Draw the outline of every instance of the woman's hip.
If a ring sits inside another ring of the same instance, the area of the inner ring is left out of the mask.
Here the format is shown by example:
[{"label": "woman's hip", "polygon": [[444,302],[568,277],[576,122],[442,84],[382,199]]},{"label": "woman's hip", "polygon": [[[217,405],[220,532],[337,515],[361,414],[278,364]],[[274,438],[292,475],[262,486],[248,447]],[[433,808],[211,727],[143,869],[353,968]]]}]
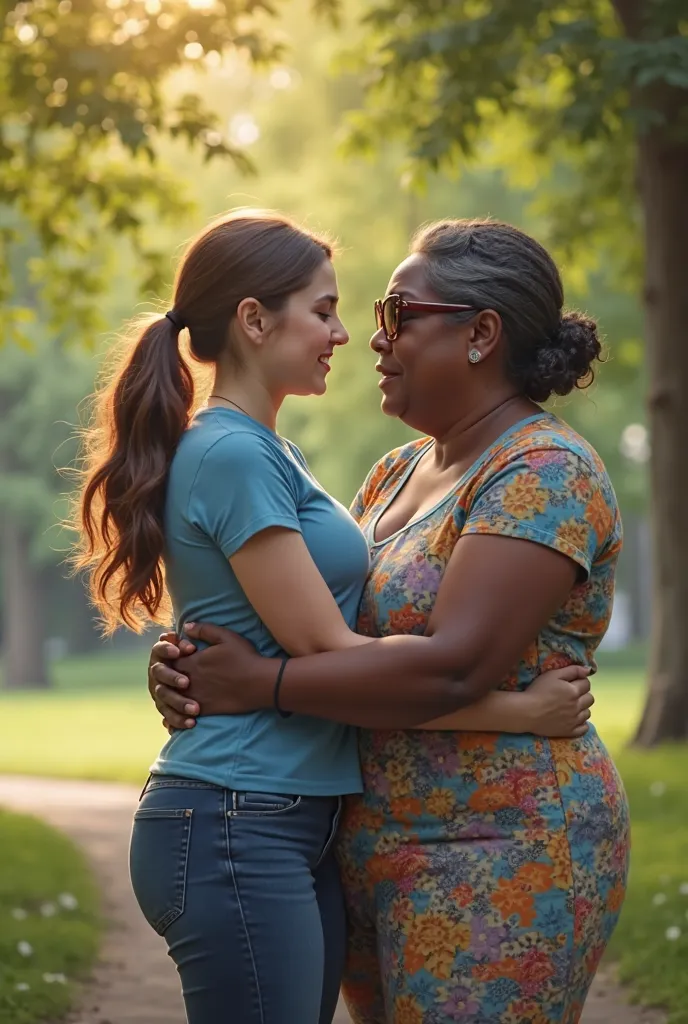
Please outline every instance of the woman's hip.
[{"label": "woman's hip", "polygon": [[130,848],[130,870],[133,887],[146,918],[161,935],[185,910],[189,889],[224,889],[240,876],[245,890],[254,886],[269,890],[276,902],[287,885],[292,895],[312,893],[313,875],[328,856],[339,821],[340,798],[305,797],[264,792],[239,792],[192,780],[153,776],[148,782],[134,816]]},{"label": "woman's hip", "polygon": [[227,1006],[232,1004],[237,1024],[290,1024],[294,1020],[317,1024],[331,1019],[339,984],[346,935],[339,876],[331,849],[339,812],[339,799],[290,796],[265,792],[237,792],[190,780],[154,777],[148,783],[134,817],[130,853],[131,880],[139,905],[150,925],[165,938],[180,974],[189,1024],[215,1024],[226,1019]]}]

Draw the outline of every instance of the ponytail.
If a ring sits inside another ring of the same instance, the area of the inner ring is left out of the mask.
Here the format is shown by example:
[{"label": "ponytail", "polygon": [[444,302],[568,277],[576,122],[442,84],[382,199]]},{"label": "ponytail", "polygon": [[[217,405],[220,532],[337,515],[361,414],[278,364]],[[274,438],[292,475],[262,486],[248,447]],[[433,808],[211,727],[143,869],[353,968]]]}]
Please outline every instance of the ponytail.
[{"label": "ponytail", "polygon": [[72,560],[76,570],[87,570],[89,595],[101,614],[106,636],[112,633],[121,622],[140,633],[147,619],[158,620],[166,596],[162,559],[164,544],[164,513],[169,467],[180,439],[188,425],[194,397],[193,377],[179,350],[178,339],[183,323],[176,313],[144,324],[127,359],[96,398],[94,425],[85,432],[83,481],[74,518],[81,541]]}]

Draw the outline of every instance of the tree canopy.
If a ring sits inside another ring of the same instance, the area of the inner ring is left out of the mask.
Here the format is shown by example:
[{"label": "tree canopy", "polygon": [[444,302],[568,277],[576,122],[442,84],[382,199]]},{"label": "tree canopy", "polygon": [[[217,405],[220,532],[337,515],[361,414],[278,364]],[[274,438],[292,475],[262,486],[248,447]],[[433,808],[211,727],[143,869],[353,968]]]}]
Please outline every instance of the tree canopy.
[{"label": "tree canopy", "polygon": [[[146,269],[140,280],[144,291],[158,291],[162,278],[161,256],[145,227],[151,219],[178,218],[186,206],[177,176],[156,161],[156,143],[163,137],[180,138],[201,149],[206,160],[224,155],[245,171],[251,168],[244,152],[229,141],[213,110],[198,96],[198,78],[188,71],[213,68],[228,48],[247,54],[257,65],[275,58],[281,48],[270,32],[272,5],[248,0],[224,4],[193,0],[189,4],[164,0],[0,0],[0,301],[4,306],[0,338],[19,334],[31,308],[17,298],[9,271],[11,247],[31,231],[39,246],[30,263],[31,282],[43,297],[57,329],[70,322],[83,329],[94,327],[95,296],[106,282],[106,240],[123,235],[129,238],[140,266]],[[171,103],[164,91],[171,75],[186,70],[186,85]],[[67,309],[61,299],[66,294],[75,299]]]}]

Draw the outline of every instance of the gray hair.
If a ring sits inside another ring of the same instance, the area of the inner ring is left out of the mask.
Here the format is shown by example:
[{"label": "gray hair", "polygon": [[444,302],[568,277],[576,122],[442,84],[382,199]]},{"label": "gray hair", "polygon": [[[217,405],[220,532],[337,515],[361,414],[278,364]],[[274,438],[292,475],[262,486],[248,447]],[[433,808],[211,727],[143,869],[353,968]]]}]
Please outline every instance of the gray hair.
[{"label": "gray hair", "polygon": [[[552,394],[566,395],[576,388],[588,387],[594,378],[593,362],[601,357],[601,347],[595,321],[578,312],[562,312],[563,288],[559,272],[551,256],[537,241],[511,225],[489,220],[446,220],[432,223],[420,229],[412,241],[411,251],[425,257],[427,281],[440,299],[448,303],[469,304],[477,309],[494,309],[501,316],[506,343],[506,368],[510,378],[524,395],[536,402],[546,401]],[[464,321],[472,315],[463,313],[454,317]]]}]

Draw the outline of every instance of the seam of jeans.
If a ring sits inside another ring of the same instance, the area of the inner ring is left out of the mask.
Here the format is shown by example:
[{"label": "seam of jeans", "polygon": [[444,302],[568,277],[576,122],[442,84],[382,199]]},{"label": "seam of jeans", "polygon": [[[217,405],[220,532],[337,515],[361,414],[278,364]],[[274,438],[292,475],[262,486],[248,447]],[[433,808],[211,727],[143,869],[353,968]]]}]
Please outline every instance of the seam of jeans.
[{"label": "seam of jeans", "polygon": [[343,808],[343,796],[337,797],[337,808],[333,816],[330,832],[320,856],[315,865],[314,870],[321,866],[333,844],[335,840]]},{"label": "seam of jeans", "polygon": [[231,853],[230,826],[230,819],[228,815],[227,792],[225,789],[223,805],[223,814],[225,830],[227,860],[236,899],[252,966],[257,995],[260,1024],[265,1024],[265,1017],[257,965],[254,953],[249,930],[241,898],[237,876],[234,866]]}]

